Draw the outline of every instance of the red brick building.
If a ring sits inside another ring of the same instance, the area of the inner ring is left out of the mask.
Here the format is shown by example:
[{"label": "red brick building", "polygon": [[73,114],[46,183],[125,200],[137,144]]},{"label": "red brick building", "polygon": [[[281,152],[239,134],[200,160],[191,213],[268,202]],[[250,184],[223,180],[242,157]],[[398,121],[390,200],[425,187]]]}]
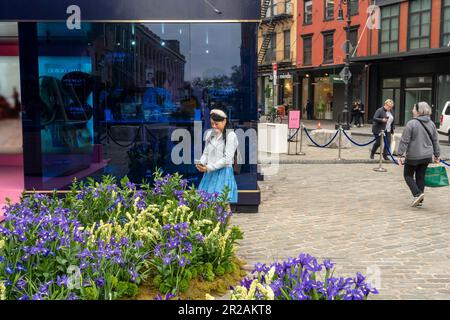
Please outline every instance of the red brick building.
[{"label": "red brick building", "polygon": [[412,0],[408,1],[390,0],[376,2],[380,8],[381,24],[381,30],[372,30],[371,49],[366,56],[353,58],[353,63],[363,65],[368,71],[369,77],[366,81],[369,89],[366,98],[369,109],[368,115],[372,115],[376,108],[387,98],[392,98],[396,104],[395,112],[397,124],[404,124],[412,117],[411,110],[415,102],[426,101],[433,107],[433,119],[437,124],[445,102],[450,100],[450,0]]},{"label": "red brick building", "polygon": [[[336,0],[301,0],[298,4],[298,35],[296,44],[297,48],[297,66],[298,70],[296,80],[299,87],[300,104],[304,107],[308,98],[314,104],[314,116],[318,119],[337,119],[343,109],[345,85],[340,78],[339,74],[344,66],[345,58],[346,29],[347,27],[346,18],[348,7],[351,20],[350,34],[351,52],[352,56],[370,56],[370,39],[366,25],[368,17],[367,9],[371,4],[371,0],[349,0],[346,4]],[[351,99],[362,99],[366,91],[363,86],[365,73],[364,68],[358,65],[351,68],[352,80],[349,84],[352,90]],[[339,19],[340,8],[344,19]]]},{"label": "red brick building", "polygon": [[[411,118],[410,108],[417,101],[428,101],[434,108],[434,116],[437,123],[441,109],[446,101],[450,100],[450,0],[377,0],[343,1],[335,0],[301,0],[298,4],[297,71],[295,79],[298,86],[299,99],[304,107],[308,98],[314,103],[316,118],[337,119],[343,108],[344,96],[344,86],[337,76],[344,66],[345,52],[342,46],[346,38],[346,25],[345,18],[348,4],[351,8],[350,42],[357,52],[352,51],[351,66],[351,99],[361,99],[366,105],[368,119],[386,98],[392,98],[396,103],[396,123],[403,124]],[[380,27],[378,31],[373,24],[366,25],[369,18],[368,11],[373,12],[372,18],[379,17]],[[339,21],[338,14],[340,6],[344,14],[344,21]],[[368,7],[374,4],[378,7],[374,10]]]}]

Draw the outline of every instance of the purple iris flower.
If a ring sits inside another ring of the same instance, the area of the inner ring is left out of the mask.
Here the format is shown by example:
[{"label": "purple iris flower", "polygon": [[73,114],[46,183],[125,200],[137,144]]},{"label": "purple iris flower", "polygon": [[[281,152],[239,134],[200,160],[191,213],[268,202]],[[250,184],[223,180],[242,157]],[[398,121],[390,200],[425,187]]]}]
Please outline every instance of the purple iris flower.
[{"label": "purple iris flower", "polygon": [[67,300],[77,300],[80,298],[74,293],[72,292],[68,295]]},{"label": "purple iris flower", "polygon": [[364,296],[361,290],[355,289],[348,289],[346,293],[343,298],[343,300],[363,300],[364,298]]},{"label": "purple iris flower", "polygon": [[281,288],[283,287],[283,283],[281,279],[278,279],[274,281],[270,284],[270,286],[274,293],[275,297],[276,298],[280,297],[282,293],[281,292]]},{"label": "purple iris flower", "polygon": [[104,286],[105,282],[103,277],[97,277],[99,278],[95,278],[94,281],[97,287],[102,288]]},{"label": "purple iris flower", "polygon": [[166,247],[169,249],[173,249],[178,247],[180,244],[180,242],[178,238],[176,237],[172,237],[174,238],[170,238],[168,242],[166,243]]},{"label": "purple iris flower", "polygon": [[135,269],[133,268],[129,268],[128,272],[131,276],[131,280],[134,284],[136,281],[139,276]]},{"label": "purple iris flower", "polygon": [[363,284],[364,286],[365,277],[359,272],[358,272],[355,279],[354,280],[355,285],[358,287],[362,286]]},{"label": "purple iris flower", "polygon": [[245,287],[248,291],[253,281],[253,279],[249,278],[244,278],[244,279],[240,281],[241,286]]},{"label": "purple iris flower", "polygon": [[118,256],[120,257],[115,257],[114,260],[115,263],[119,265],[123,265],[124,263],[123,259],[121,258],[123,257]]},{"label": "purple iris flower", "polygon": [[171,263],[172,259],[171,260],[171,256],[172,255],[168,254],[163,258],[163,264],[167,266],[168,265]]},{"label": "purple iris flower", "polygon": [[22,263],[18,263],[17,265],[17,269],[18,271],[22,271],[27,272],[27,270],[23,265]]},{"label": "purple iris flower", "polygon": [[192,249],[192,244],[188,242],[184,242],[186,243],[183,243],[183,247],[184,246],[182,250],[182,253],[190,253],[188,254],[192,253],[193,247]]},{"label": "purple iris flower", "polygon": [[294,289],[288,294],[290,295],[292,299],[297,300],[308,300],[311,298],[305,294],[302,289]]},{"label": "purple iris flower", "polygon": [[183,266],[188,265],[190,264],[190,260],[184,257],[185,256],[180,256],[182,257],[179,257],[179,263],[180,267],[185,267]]},{"label": "purple iris flower", "polygon": [[266,265],[261,263],[257,263],[256,265],[255,263],[254,270],[253,269],[252,273],[264,273],[268,271],[268,269]]},{"label": "purple iris flower", "polygon": [[135,184],[131,182],[127,182],[126,184],[126,188],[131,189],[135,189],[136,187],[136,185]]},{"label": "purple iris flower", "polygon": [[67,286],[68,281],[68,277],[65,275],[61,276],[57,276],[56,284],[61,287],[62,286]]},{"label": "purple iris flower", "polygon": [[12,267],[10,263],[8,263],[7,267],[5,269],[6,273],[10,275],[14,273],[14,269]]},{"label": "purple iris flower", "polygon": [[39,293],[43,295],[47,295],[49,291],[49,285],[47,284],[42,284],[39,289]]},{"label": "purple iris flower", "polygon": [[20,279],[19,281],[18,279],[17,286],[18,288],[22,290],[24,290],[27,284],[26,280],[22,279]]},{"label": "purple iris flower", "polygon": [[327,259],[327,260],[324,261],[324,265],[326,269],[327,270],[329,270],[333,269],[335,264],[331,262],[331,261]]},{"label": "purple iris flower", "polygon": [[136,204],[137,209],[139,210],[143,210],[146,206],[146,202],[143,200],[139,200]]},{"label": "purple iris flower", "polygon": [[157,188],[156,186],[153,190],[153,195],[155,195],[155,196],[160,194],[162,193],[162,189],[158,186]]},{"label": "purple iris flower", "polygon": [[155,296],[154,300],[169,300],[175,297],[176,296],[170,293],[167,293],[164,297],[160,294],[162,293],[158,293],[156,297]]},{"label": "purple iris flower", "polygon": [[120,242],[122,244],[120,245],[126,246],[130,243],[129,242],[128,238],[123,237]]},{"label": "purple iris flower", "polygon": [[142,241],[139,240],[135,242],[134,245],[136,249],[139,249],[143,247],[144,245]]},{"label": "purple iris flower", "polygon": [[154,253],[156,257],[160,257],[162,254],[161,249],[161,245],[157,245],[156,247],[155,245],[154,252]]},{"label": "purple iris flower", "polygon": [[204,242],[204,238],[202,234],[198,233],[196,236],[196,238],[199,242],[203,243]]}]

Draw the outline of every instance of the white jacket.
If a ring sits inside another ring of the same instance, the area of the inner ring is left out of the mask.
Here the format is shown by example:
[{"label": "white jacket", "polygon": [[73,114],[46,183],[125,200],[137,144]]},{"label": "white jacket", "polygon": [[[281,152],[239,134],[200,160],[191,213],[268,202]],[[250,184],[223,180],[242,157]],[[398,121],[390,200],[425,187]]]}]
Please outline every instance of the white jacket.
[{"label": "white jacket", "polygon": [[232,167],[234,162],[234,156],[236,151],[238,147],[238,140],[237,136],[234,131],[227,132],[227,136],[226,149],[225,148],[225,143],[222,134],[217,135],[214,129],[210,129],[206,136],[206,143],[204,151],[202,156],[200,162],[207,167],[207,171],[210,172],[226,167]]}]

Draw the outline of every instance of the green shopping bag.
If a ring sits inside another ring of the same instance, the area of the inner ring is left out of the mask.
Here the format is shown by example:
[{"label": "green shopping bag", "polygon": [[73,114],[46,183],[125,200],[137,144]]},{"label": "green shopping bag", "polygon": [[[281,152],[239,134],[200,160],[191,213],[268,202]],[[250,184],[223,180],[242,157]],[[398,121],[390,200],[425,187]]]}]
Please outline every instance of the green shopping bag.
[{"label": "green shopping bag", "polygon": [[430,187],[442,187],[449,186],[449,182],[446,170],[446,168],[441,166],[437,166],[433,167],[428,167],[426,171],[425,178],[425,186]]}]

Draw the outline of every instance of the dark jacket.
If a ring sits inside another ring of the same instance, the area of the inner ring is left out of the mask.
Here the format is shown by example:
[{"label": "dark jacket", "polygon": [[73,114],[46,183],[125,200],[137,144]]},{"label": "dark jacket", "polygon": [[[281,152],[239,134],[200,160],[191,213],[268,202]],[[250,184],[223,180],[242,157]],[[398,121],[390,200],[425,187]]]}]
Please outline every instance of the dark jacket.
[{"label": "dark jacket", "polygon": [[[384,106],[378,109],[377,109],[373,117],[373,121],[372,130],[373,133],[378,135],[381,131],[382,130],[386,130],[386,122],[383,121],[383,119],[388,118],[387,113],[387,112],[384,107]],[[394,134],[395,127],[394,122],[395,124],[395,117],[394,120],[391,126],[391,133]],[[395,114],[391,112],[393,116]]]},{"label": "dark jacket", "polygon": [[[439,157],[440,153],[439,136],[435,125],[429,115],[423,115],[409,121],[404,129],[398,149],[398,154],[403,156],[406,152],[406,160],[419,160],[432,158],[432,156]],[[419,123],[421,122],[425,125],[426,129]]]}]

